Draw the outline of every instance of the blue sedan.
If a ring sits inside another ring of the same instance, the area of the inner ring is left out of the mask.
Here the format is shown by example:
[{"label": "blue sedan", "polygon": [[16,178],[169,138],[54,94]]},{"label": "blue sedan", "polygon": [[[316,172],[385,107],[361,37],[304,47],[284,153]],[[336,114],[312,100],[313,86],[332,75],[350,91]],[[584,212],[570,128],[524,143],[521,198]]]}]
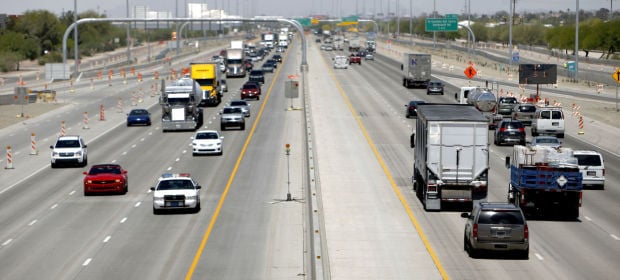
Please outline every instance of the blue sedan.
[{"label": "blue sedan", "polygon": [[127,115],[127,126],[136,125],[143,125],[150,126],[151,124],[150,113],[145,109],[132,109]]}]

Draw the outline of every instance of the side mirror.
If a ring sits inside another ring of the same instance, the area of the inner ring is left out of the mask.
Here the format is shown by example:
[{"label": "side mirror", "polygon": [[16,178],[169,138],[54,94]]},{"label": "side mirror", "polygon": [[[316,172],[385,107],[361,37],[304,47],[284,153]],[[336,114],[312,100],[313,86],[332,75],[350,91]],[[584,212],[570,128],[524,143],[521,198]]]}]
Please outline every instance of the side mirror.
[{"label": "side mirror", "polygon": [[506,156],[505,159],[505,166],[506,168],[510,168],[510,156]]},{"label": "side mirror", "polygon": [[84,144],[83,148],[87,148],[89,146],[85,145]]},{"label": "side mirror", "polygon": [[85,171],[81,173],[84,175],[88,175],[88,173],[89,172]]},{"label": "side mirror", "polygon": [[196,185],[196,189],[201,189],[201,186],[200,185]]},{"label": "side mirror", "polygon": [[401,71],[402,70],[404,69],[404,65],[402,63],[400,66]]},{"label": "side mirror", "polygon": [[155,187],[150,187],[151,192],[152,191],[155,191]]},{"label": "side mirror", "polygon": [[458,100],[458,93],[455,93],[454,95],[454,99],[457,100]]},{"label": "side mirror", "polygon": [[412,133],[410,136],[410,148],[414,148],[415,146],[415,133]]},{"label": "side mirror", "polygon": [[50,149],[53,149],[55,147],[52,145],[50,145]]},{"label": "side mirror", "polygon": [[463,218],[470,218],[471,217],[469,213],[461,213],[460,217],[461,216]]}]

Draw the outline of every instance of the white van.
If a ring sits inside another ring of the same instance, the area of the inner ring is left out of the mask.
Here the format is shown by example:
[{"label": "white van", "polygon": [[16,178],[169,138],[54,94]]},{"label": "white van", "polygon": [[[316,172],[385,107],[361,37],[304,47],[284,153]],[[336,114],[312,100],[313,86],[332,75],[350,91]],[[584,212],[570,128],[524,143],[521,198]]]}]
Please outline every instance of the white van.
[{"label": "white van", "polygon": [[582,182],[584,186],[590,186],[599,188],[604,190],[605,174],[605,170],[603,158],[599,152],[586,150],[576,150],[572,152],[575,158],[576,157],[578,161],[579,168],[582,174],[583,179]]},{"label": "white van", "polygon": [[565,125],[564,120],[564,116],[561,107],[540,107],[535,113],[532,119],[531,128],[531,134],[533,137],[537,136],[541,134],[550,134],[554,135],[559,138],[564,138]]}]

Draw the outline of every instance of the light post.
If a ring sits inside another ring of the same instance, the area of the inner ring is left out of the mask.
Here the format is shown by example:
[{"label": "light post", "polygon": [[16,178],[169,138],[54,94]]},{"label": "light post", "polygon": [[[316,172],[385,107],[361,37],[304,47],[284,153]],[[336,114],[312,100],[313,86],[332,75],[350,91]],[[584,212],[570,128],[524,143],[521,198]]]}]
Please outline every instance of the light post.
[{"label": "light post", "polygon": [[576,0],[576,16],[575,37],[575,81],[578,81],[579,69],[578,65],[579,55],[578,42],[579,44],[579,0]]},{"label": "light post", "polygon": [[[131,64],[130,43],[130,28],[131,22],[127,22],[127,63],[130,64]],[[130,18],[129,5],[129,0],[126,0],[126,15],[128,19]]]},{"label": "light post", "polygon": [[292,201],[292,197],[290,191],[290,149],[290,144],[286,143],[285,145],[285,149],[287,158],[287,197],[286,201]]},{"label": "light post", "polygon": [[[77,24],[74,31],[74,62],[75,66],[74,73],[75,76],[72,78],[77,78],[78,74],[79,65],[78,64],[79,59],[78,50],[78,29]],[[77,0],[74,0],[74,23],[78,22],[77,21]]]}]

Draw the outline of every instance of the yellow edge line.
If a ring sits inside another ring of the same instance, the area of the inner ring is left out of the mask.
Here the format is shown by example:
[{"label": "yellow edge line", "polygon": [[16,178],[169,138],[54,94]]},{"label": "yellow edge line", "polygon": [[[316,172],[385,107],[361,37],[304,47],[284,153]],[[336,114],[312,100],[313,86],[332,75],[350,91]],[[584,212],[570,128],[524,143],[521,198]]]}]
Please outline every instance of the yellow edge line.
[{"label": "yellow edge line", "polygon": [[[329,73],[336,85],[340,93],[360,128],[378,161],[388,179],[393,190],[396,194],[401,203],[405,209],[409,217],[431,257],[443,279],[450,279],[443,267],[431,246],[428,240],[411,209],[395,183],[391,174],[376,147],[374,143],[371,139],[361,120],[357,114],[356,114],[348,96],[336,78],[332,69],[328,67]],[[328,66],[327,61],[323,58],[324,63]]]},{"label": "yellow edge line", "polygon": [[277,81],[281,68],[279,65],[270,84],[258,114],[254,123],[240,153],[223,192],[208,226],[203,236],[203,238],[197,250],[190,267],[187,272],[185,279],[187,280],[191,279],[205,247],[225,201],[228,193],[233,182],[241,162],[252,138],[255,130],[258,124],[276,81]]}]

